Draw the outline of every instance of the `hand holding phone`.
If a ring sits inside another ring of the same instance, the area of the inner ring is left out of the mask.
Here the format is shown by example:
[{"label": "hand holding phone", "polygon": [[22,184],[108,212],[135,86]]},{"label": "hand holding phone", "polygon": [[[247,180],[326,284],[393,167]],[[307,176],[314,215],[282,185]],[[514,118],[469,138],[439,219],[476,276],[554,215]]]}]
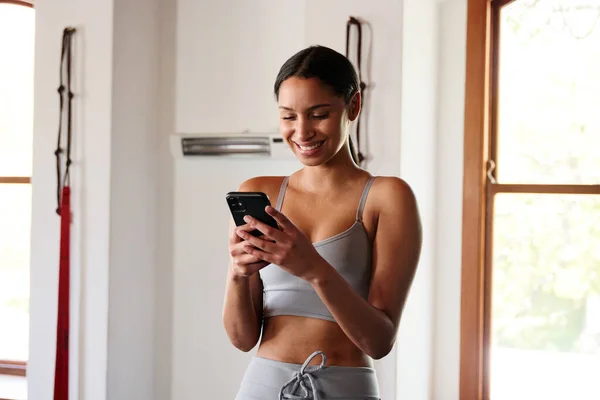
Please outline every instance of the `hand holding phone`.
[{"label": "hand holding phone", "polygon": [[[272,217],[266,213],[265,208],[271,204],[268,198],[263,192],[231,192],[226,194],[226,199],[235,224],[237,227],[245,225],[244,216],[249,215],[277,229],[278,225]],[[243,244],[238,236],[234,231],[233,236],[230,240],[230,252],[233,258],[235,264],[234,269],[236,274],[243,276],[250,276],[266,266],[271,264],[246,253],[242,248]],[[262,236],[262,232],[256,229],[247,232],[256,237]]]},{"label": "hand holding phone", "polygon": [[230,268],[232,273],[236,276],[245,277],[249,277],[259,271],[270,263],[250,254],[248,254],[246,246],[248,245],[246,240],[242,239],[240,235],[240,230],[248,231],[254,229],[247,225],[241,227],[237,227],[232,223],[230,227],[230,232],[228,244],[230,259]]}]

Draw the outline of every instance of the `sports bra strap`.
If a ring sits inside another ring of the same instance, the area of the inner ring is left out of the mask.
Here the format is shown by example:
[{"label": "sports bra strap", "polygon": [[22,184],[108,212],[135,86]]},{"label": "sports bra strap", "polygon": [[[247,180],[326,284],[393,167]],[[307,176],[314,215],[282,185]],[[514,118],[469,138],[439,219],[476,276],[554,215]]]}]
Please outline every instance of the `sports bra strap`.
[{"label": "sports bra strap", "polygon": [[285,194],[286,189],[288,184],[289,176],[285,176],[281,184],[279,193],[276,205],[276,210],[281,211],[281,206],[282,208],[283,201]]},{"label": "sports bra strap", "polygon": [[357,221],[361,221],[363,212],[366,202],[370,188],[373,183],[375,179],[375,176],[371,176],[366,183],[361,197],[357,213],[356,218]]}]

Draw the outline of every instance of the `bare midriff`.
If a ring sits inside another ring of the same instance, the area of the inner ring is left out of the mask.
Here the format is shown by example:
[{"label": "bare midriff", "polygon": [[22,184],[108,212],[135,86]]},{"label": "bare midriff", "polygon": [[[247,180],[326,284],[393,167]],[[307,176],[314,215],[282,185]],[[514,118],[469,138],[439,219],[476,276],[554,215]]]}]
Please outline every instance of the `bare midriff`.
[{"label": "bare midriff", "polygon": [[[274,316],[264,319],[263,334],[256,356],[288,363],[302,364],[314,351],[322,351],[327,356],[327,366],[335,366],[372,367],[372,360],[353,343],[345,334],[336,322],[306,317],[290,316]],[[309,364],[316,365],[321,364],[321,357],[317,357]]]}]

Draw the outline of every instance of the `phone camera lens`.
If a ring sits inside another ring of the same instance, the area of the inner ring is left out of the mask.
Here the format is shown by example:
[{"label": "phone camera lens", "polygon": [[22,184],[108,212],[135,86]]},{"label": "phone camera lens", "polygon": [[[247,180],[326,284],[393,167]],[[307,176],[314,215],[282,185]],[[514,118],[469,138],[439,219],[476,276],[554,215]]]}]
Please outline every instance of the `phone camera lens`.
[{"label": "phone camera lens", "polygon": [[239,197],[229,197],[227,200],[231,211],[236,213],[245,212],[246,209],[243,200]]}]

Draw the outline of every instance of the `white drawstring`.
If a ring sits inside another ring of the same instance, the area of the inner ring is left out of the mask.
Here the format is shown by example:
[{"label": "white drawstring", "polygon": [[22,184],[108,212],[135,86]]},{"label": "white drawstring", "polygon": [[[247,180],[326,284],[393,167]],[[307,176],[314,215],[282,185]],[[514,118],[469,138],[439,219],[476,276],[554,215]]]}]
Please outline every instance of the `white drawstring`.
[{"label": "white drawstring", "polygon": [[[313,400],[320,400],[316,384],[312,374],[322,369],[326,362],[326,357],[324,353],[320,351],[316,351],[309,356],[301,367],[287,383],[280,389],[279,400],[300,400],[304,399]],[[308,372],[305,371],[311,361],[320,354],[323,360],[320,365]],[[295,394],[298,388],[298,387],[302,388],[303,394],[299,395]],[[292,383],[293,385],[289,393],[284,393],[284,390],[288,388]],[[304,379],[307,379],[310,387],[310,391],[306,386]]]}]

